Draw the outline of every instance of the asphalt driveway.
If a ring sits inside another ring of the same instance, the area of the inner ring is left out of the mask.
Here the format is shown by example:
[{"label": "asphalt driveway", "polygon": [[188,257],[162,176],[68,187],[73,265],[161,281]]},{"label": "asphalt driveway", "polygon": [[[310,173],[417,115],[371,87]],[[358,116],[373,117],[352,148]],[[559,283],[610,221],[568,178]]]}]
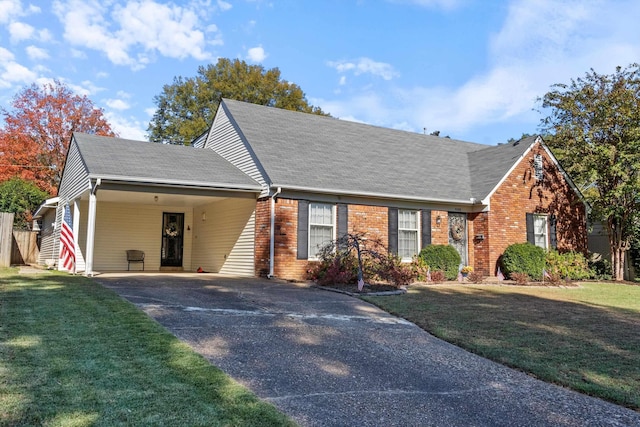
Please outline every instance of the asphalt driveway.
[{"label": "asphalt driveway", "polygon": [[640,413],[536,380],[524,374],[474,355],[433,337],[413,324],[388,314],[367,303],[345,295],[275,280],[229,278],[207,274],[134,274],[102,274],[95,279],[130,301],[220,368],[304,426],[623,426],[640,425]]}]

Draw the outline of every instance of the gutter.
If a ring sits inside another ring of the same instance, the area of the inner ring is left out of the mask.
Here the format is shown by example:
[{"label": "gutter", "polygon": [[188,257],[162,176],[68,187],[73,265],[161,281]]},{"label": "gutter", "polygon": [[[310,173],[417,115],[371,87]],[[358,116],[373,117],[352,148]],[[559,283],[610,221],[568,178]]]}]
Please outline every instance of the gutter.
[{"label": "gutter", "polygon": [[275,199],[282,191],[281,187],[277,187],[277,189],[272,195],[270,199],[270,245],[269,268],[269,273],[267,277],[270,279],[274,277],[274,267],[275,245],[275,229],[274,231],[275,223]]},{"label": "gutter", "polygon": [[368,197],[380,199],[395,200],[402,200],[418,202],[436,203],[456,205],[473,205],[477,204],[477,200],[465,199],[451,199],[429,198],[414,196],[368,192],[357,192],[322,188],[316,188],[310,187],[285,185],[277,188],[285,188],[286,190],[336,195],[359,197]]}]

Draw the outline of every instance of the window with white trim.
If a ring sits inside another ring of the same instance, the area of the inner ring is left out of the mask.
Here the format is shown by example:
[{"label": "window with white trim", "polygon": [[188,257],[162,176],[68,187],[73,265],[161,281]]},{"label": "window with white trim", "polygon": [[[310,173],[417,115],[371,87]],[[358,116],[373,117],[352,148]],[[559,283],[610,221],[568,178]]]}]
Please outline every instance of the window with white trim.
[{"label": "window with white trim", "polygon": [[537,155],[534,155],[534,172],[536,180],[541,181],[544,179],[543,158],[543,156],[539,154],[535,154]]},{"label": "window with white trim", "polygon": [[411,260],[413,256],[417,254],[419,250],[419,215],[417,210],[404,210],[400,209],[398,212],[398,255],[404,260]]},{"label": "window with white trim", "polygon": [[317,254],[322,247],[334,239],[335,210],[333,205],[320,203],[310,203],[309,208],[309,257],[313,259],[317,258]]},{"label": "window with white trim", "polygon": [[548,247],[548,229],[547,216],[534,214],[533,216],[534,230],[534,244],[546,250]]}]

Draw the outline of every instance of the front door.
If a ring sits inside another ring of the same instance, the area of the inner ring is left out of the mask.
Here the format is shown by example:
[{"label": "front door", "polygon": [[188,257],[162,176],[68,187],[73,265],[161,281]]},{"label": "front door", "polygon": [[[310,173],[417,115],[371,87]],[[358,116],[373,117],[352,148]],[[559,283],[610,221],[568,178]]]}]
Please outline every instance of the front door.
[{"label": "front door", "polygon": [[183,247],[184,217],[184,213],[169,213],[165,212],[163,215],[162,242],[161,255],[161,266],[182,267]]},{"label": "front door", "polygon": [[460,213],[448,212],[449,230],[449,244],[457,250],[461,258],[461,262],[464,266],[468,265],[467,248],[467,229],[466,225],[467,219],[465,213]]}]

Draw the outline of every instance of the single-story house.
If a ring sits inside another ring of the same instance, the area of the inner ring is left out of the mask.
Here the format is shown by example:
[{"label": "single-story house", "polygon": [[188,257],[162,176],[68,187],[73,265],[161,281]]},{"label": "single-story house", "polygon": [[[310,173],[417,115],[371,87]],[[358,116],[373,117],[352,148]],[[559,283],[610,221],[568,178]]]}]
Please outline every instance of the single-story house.
[{"label": "single-story house", "polygon": [[587,251],[586,206],[579,192],[540,137],[528,137],[519,141],[491,146],[442,137],[389,129],[327,117],[222,99],[211,128],[189,147],[177,146],[73,133],[59,190],[56,223],[62,222],[66,205],[70,207],[76,244],[77,270],[88,274],[142,267],[127,263],[126,249],[145,251],[145,270],[206,271],[250,276],[261,275],[303,280],[309,260],[314,260],[320,244],[348,232],[360,232],[388,243],[389,250],[408,260],[428,244],[452,244],[459,252],[464,263],[487,275],[495,275],[498,259],[509,244],[528,241],[548,249]]}]

